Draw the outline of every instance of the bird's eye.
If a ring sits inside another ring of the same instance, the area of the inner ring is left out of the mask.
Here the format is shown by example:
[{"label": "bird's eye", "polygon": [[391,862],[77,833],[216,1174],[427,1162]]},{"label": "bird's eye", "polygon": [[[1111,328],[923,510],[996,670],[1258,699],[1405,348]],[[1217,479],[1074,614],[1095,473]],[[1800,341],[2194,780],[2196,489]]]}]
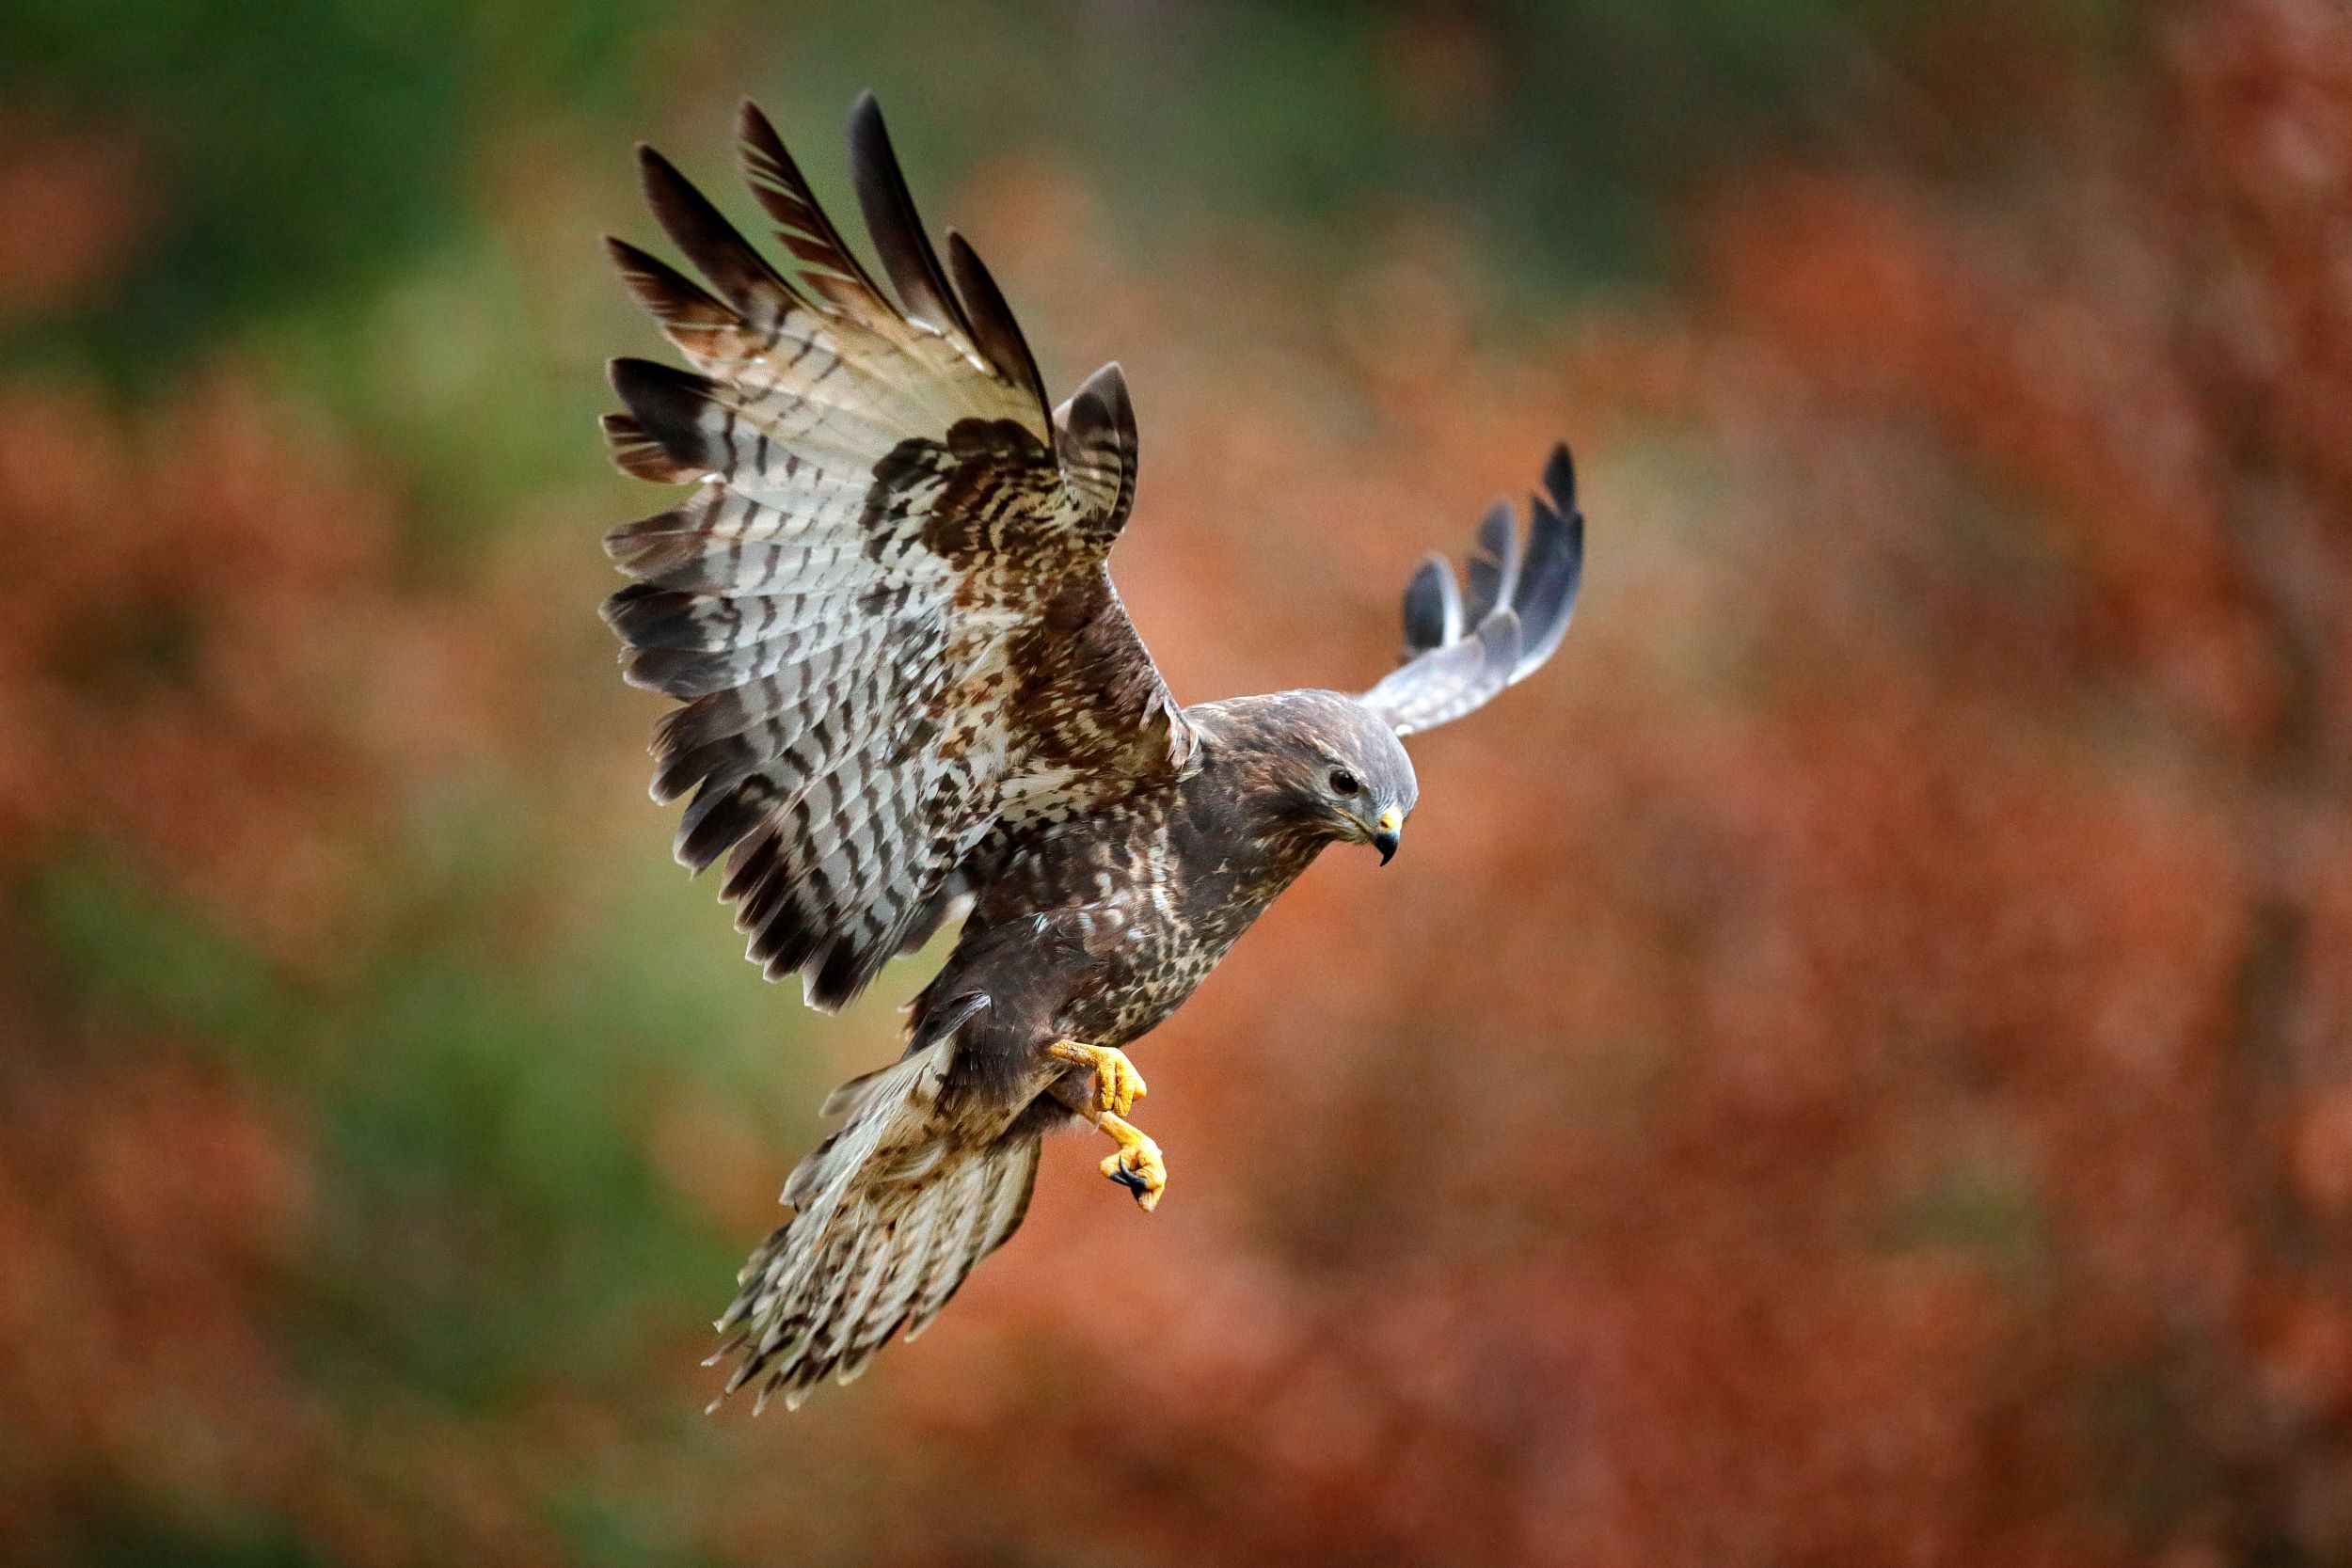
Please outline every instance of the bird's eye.
[{"label": "bird's eye", "polygon": [[1347,796],[1357,793],[1360,786],[1356,777],[1345,769],[1333,769],[1328,778],[1329,788],[1337,795]]}]

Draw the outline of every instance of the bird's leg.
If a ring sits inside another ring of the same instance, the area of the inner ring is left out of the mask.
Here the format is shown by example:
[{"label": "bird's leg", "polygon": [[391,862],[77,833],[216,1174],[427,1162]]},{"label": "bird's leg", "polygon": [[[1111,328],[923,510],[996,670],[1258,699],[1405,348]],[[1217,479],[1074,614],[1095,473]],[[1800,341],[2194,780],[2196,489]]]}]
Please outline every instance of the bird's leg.
[{"label": "bird's leg", "polygon": [[[1099,1087],[1096,1096],[1087,1096],[1074,1082],[1064,1082],[1053,1086],[1055,1097],[1089,1120],[1119,1146],[1116,1151],[1103,1160],[1099,1167],[1104,1175],[1126,1188],[1145,1212],[1154,1209],[1163,1192],[1167,1177],[1166,1165],[1157,1143],[1114,1111],[1101,1107]],[[1107,1053],[1124,1063],[1124,1056],[1113,1050]],[[1136,1081],[1136,1094],[1143,1092],[1139,1079]]]},{"label": "bird's leg", "polygon": [[1095,1091],[1092,1111],[1123,1117],[1148,1090],[1144,1081],[1123,1052],[1117,1049],[1089,1045],[1062,1038],[1046,1047],[1047,1055],[1087,1069],[1094,1074]]}]

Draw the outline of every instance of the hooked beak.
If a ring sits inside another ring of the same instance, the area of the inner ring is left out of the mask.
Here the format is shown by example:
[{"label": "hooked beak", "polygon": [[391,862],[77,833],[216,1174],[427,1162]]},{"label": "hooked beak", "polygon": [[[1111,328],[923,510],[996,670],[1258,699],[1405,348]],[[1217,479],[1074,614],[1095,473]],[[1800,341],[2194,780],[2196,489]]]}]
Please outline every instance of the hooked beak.
[{"label": "hooked beak", "polygon": [[1386,865],[1392,859],[1400,845],[1401,835],[1402,814],[1393,807],[1380,813],[1369,841],[1380,853],[1381,864]]}]

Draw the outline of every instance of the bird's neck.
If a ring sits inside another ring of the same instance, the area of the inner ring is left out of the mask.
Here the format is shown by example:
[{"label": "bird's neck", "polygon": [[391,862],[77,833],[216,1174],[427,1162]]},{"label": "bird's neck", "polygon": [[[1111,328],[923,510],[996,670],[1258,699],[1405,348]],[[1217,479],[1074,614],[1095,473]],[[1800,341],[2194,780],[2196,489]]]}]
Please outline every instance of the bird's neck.
[{"label": "bird's neck", "polygon": [[1254,893],[1269,898],[1306,870],[1319,852],[1333,841],[1327,821],[1298,810],[1268,760],[1248,749],[1212,743],[1204,746],[1200,768],[1184,783],[1184,830],[1197,840],[1198,863],[1220,868],[1219,879],[1237,893]]}]

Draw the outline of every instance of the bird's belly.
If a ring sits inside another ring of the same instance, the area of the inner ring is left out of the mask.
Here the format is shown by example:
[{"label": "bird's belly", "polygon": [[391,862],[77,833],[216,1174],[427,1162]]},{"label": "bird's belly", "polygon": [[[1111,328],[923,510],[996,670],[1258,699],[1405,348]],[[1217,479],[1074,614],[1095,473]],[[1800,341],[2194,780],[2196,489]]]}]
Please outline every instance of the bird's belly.
[{"label": "bird's belly", "polygon": [[1153,1029],[1185,1001],[1221,959],[1241,932],[1238,926],[1227,930],[1223,921],[1194,927],[1152,923],[1136,926],[1105,959],[1101,988],[1073,1004],[1065,1020],[1069,1035],[1091,1043],[1121,1047]]}]

